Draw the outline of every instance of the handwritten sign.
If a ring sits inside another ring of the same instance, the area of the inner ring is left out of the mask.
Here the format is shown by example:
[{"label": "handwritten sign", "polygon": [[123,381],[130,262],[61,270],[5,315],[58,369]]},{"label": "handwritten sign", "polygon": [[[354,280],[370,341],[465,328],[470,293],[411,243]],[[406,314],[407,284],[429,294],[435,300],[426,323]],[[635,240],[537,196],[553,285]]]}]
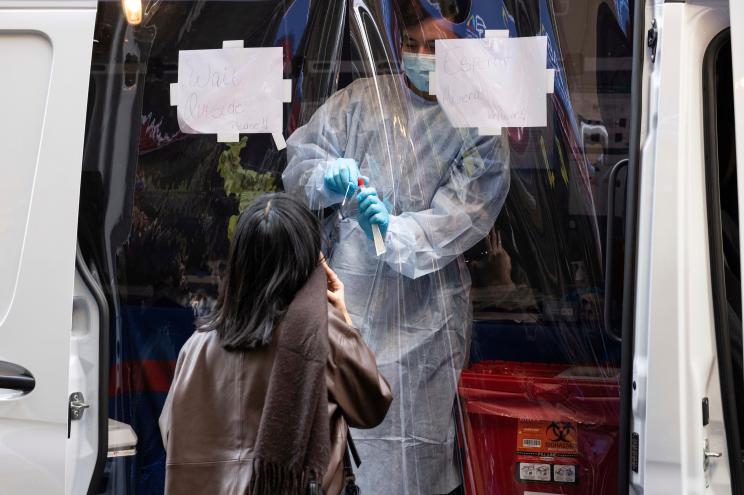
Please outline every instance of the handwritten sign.
[{"label": "handwritten sign", "polygon": [[286,98],[283,72],[282,47],[264,48],[228,48],[208,50],[188,50],[179,52],[178,83],[174,89],[178,120],[181,130],[186,133],[213,134],[232,136],[236,142],[239,133],[282,133],[283,102]]},{"label": "handwritten sign", "polygon": [[503,127],[544,127],[547,123],[547,111],[546,90],[547,39],[543,36],[518,38],[496,37],[477,39],[436,40],[435,49],[436,58],[435,87],[437,99],[454,127],[471,127],[491,129],[499,129]]}]

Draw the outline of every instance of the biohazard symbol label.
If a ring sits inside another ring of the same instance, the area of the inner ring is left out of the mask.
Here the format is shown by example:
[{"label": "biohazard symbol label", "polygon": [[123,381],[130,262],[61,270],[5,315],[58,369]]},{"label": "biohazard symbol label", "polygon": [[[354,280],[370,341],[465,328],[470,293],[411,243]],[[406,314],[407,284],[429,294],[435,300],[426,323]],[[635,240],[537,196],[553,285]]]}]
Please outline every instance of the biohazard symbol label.
[{"label": "biohazard symbol label", "polygon": [[573,431],[575,433],[575,428],[571,422],[551,422],[546,429],[546,433],[549,433],[553,435],[552,441],[557,442],[570,442],[569,438]]},{"label": "biohazard symbol label", "polygon": [[519,420],[517,434],[517,452],[522,454],[548,456],[574,456],[578,454],[578,431],[575,423],[566,421],[547,421]]}]

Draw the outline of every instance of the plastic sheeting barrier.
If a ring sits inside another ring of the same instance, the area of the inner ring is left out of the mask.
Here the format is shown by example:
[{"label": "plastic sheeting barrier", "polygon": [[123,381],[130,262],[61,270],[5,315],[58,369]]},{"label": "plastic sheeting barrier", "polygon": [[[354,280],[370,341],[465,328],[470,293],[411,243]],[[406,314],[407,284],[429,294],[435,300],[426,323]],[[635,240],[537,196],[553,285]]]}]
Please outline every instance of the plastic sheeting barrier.
[{"label": "plastic sheeting barrier", "polygon": [[[178,351],[193,330],[195,319],[212,309],[224,268],[224,259],[239,215],[260,193],[286,189],[305,201],[323,221],[327,255],[344,283],[351,317],[376,353],[382,371],[393,386],[396,399],[385,422],[376,429],[354,433],[364,463],[357,473],[363,493],[439,495],[466,489],[470,495],[576,494],[610,495],[613,490],[618,390],[614,371],[620,364],[620,347],[604,327],[605,276],[621,281],[622,263],[603,266],[608,241],[619,254],[624,246],[622,187],[617,188],[615,217],[606,217],[607,175],[614,162],[627,156],[630,73],[616,62],[631,57],[626,0],[577,2],[527,1],[340,0],[279,2],[154,1],[138,27],[126,25],[118,2],[99,2],[91,76],[80,223],[80,246],[100,275],[112,308],[110,416],[133,426],[140,440],[135,458],[113,460],[108,467],[108,494],[162,494],[165,458],[156,424]],[[484,108],[444,102],[442,84],[468,94],[460,78],[447,82],[435,70],[433,95],[415,89],[401,66],[402,51],[440,55],[438,45],[504,46],[517,40],[540,44],[534,57],[512,52],[514,67],[524,64],[530,78],[512,77],[511,85],[529,84],[524,97],[494,84],[475,80],[487,101],[540,109],[540,121],[479,121]],[[353,160],[390,213],[385,252],[380,258],[360,225],[356,198],[345,201],[323,188],[323,172],[338,158]],[[223,75],[226,62],[247,86],[198,88],[205,80],[236,81],[233,76],[190,80],[187,62]],[[254,98],[250,118],[265,128],[236,125],[229,113],[242,98]],[[191,94],[209,105],[204,120],[184,114]],[[619,324],[618,282],[609,306],[612,325]],[[547,451],[537,450],[557,435],[564,444]],[[558,375],[569,368],[600,377]],[[615,238],[605,239],[607,222],[615,222]],[[510,362],[494,372],[492,360]],[[582,66],[581,60],[606,61]]]}]

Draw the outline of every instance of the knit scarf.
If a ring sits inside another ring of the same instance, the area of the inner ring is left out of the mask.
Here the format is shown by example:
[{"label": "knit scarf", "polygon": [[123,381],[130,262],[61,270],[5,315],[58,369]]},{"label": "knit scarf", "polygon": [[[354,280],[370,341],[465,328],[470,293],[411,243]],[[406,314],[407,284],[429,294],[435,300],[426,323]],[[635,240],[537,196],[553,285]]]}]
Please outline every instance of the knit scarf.
[{"label": "knit scarf", "polygon": [[330,460],[330,433],[327,390],[325,371],[329,349],[327,302],[327,277],[320,266],[313,273],[291,303],[280,324],[280,331],[275,332],[276,352],[270,375],[267,395],[257,434],[250,495],[306,495],[309,481],[315,479],[320,484]]}]

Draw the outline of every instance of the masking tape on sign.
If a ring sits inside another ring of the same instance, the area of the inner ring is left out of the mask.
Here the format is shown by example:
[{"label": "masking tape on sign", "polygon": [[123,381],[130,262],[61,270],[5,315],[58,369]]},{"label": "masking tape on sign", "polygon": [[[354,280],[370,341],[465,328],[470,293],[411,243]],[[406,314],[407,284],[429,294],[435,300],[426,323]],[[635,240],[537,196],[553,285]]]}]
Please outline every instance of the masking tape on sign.
[{"label": "masking tape on sign", "polygon": [[508,38],[509,36],[509,30],[486,30],[485,33],[485,38]]},{"label": "masking tape on sign", "polygon": [[481,136],[497,136],[501,134],[501,129],[499,128],[478,128],[478,135]]},{"label": "masking tape on sign", "polygon": [[177,106],[178,102],[178,83],[171,83],[169,87],[170,99],[170,105],[173,106]]},{"label": "masking tape on sign", "polygon": [[286,148],[286,142],[282,133],[272,133],[272,136],[276,145],[278,151],[282,150]]},{"label": "masking tape on sign", "polygon": [[554,91],[555,69],[547,69],[546,72],[546,76],[547,76],[546,80],[547,84],[546,93],[550,94],[554,93]]},{"label": "masking tape on sign", "polygon": [[220,142],[226,142],[230,143],[239,141],[239,134],[237,133],[218,133],[217,136],[217,141]]},{"label": "masking tape on sign", "polygon": [[223,40],[222,48],[243,48],[244,46],[244,41],[242,40],[225,40],[224,42]]}]

